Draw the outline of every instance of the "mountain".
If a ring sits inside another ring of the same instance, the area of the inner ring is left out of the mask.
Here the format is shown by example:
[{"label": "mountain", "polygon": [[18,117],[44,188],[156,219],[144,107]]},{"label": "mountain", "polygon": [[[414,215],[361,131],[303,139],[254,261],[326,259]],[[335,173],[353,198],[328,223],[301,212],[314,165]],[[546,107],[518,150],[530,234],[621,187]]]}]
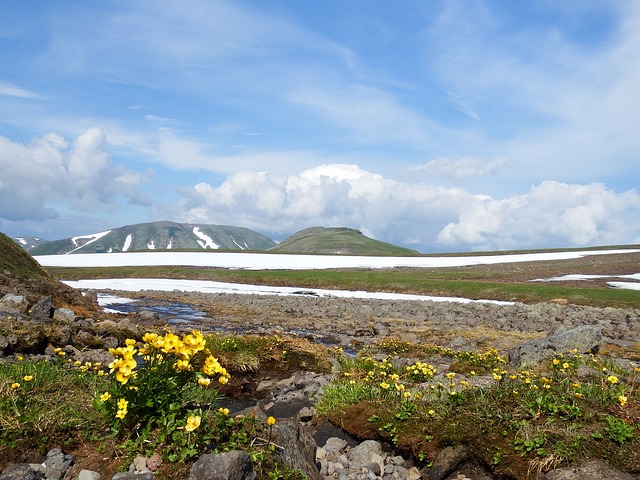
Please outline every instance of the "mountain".
[{"label": "mountain", "polygon": [[163,221],[129,225],[93,234],[78,236],[44,243],[29,250],[32,255],[45,255],[87,253],[120,252],[129,251],[215,249],[236,250],[265,250],[275,245],[274,241],[256,232],[246,228],[230,226],[195,224],[185,224]]},{"label": "mountain", "polygon": [[342,227],[329,228],[321,227],[312,227],[293,234],[276,246],[269,249],[269,251],[283,253],[290,253],[362,255],[391,256],[408,256],[419,255],[419,252],[372,239],[364,235],[358,230]]},{"label": "mountain", "polygon": [[39,246],[44,245],[50,241],[36,237],[25,236],[23,237],[15,237],[12,239],[26,250],[29,251]]}]

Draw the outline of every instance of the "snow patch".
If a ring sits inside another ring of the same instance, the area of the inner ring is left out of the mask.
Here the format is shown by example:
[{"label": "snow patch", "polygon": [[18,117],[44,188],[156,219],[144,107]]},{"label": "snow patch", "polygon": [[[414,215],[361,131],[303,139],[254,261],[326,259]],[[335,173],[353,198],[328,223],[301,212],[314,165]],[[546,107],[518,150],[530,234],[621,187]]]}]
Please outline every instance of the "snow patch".
[{"label": "snow patch", "polygon": [[246,244],[245,242],[245,247],[243,247],[239,244],[237,242],[231,235],[230,237],[233,242],[239,249],[244,250],[245,250]]},{"label": "snow patch", "polygon": [[167,246],[167,249],[172,249],[172,240],[169,240],[169,242]]},{"label": "snow patch", "polygon": [[122,291],[139,291],[143,290],[166,291],[172,291],[176,290],[186,292],[251,294],[258,295],[299,296],[301,290],[323,297],[359,298],[364,299],[399,300],[411,300],[464,303],[489,303],[501,305],[511,305],[515,303],[490,300],[475,300],[453,297],[442,297],[381,292],[316,289],[289,287],[276,287],[194,280],[170,279],[127,278],[125,279],[105,279],[70,281],[62,282],[72,287],[80,289],[112,289]]},{"label": "snow patch", "polygon": [[194,227],[192,233],[202,240],[197,240],[197,242],[204,250],[208,247],[212,249],[218,249],[221,247],[215,243],[210,237],[203,232],[200,231],[199,227]]},{"label": "snow patch", "polygon": [[132,241],[132,234],[128,234],[123,245],[122,250],[124,252],[128,251],[131,245]]},{"label": "snow patch", "polygon": [[23,245],[26,245],[27,243],[27,241],[23,238],[20,237],[16,238],[17,241]]},{"label": "snow patch", "polygon": [[152,250],[156,249],[154,240],[152,240],[146,245],[148,249]]},{"label": "snow patch", "polygon": [[[103,237],[111,232],[111,230],[107,231],[101,232],[94,234],[89,235],[72,237],[71,240],[73,244],[76,248],[66,253],[69,254],[81,249]],[[80,246],[78,246],[78,240],[82,239],[91,239]]]}]

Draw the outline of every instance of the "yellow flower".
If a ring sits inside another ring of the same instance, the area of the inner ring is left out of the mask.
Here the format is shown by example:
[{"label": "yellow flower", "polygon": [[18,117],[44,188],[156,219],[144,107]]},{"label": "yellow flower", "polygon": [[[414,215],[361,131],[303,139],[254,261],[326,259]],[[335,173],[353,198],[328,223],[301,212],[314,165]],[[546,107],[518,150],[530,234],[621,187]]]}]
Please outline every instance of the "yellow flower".
[{"label": "yellow flower", "polygon": [[388,383],[384,382],[382,382],[381,384],[380,382],[380,387],[384,389],[386,389],[390,388],[390,385]]},{"label": "yellow flower", "polygon": [[276,419],[272,416],[269,416],[267,419],[267,424],[268,426],[272,426],[276,423]]},{"label": "yellow flower", "polygon": [[229,415],[229,409],[227,408],[220,407],[219,410],[220,413],[224,415]]},{"label": "yellow flower", "polygon": [[432,409],[428,411],[428,414],[432,416],[435,415],[435,411]]},{"label": "yellow flower", "polygon": [[502,379],[502,375],[499,374],[494,372],[493,375],[494,380],[499,381]]},{"label": "yellow flower", "polygon": [[221,376],[218,380],[220,384],[224,385],[228,383],[228,377],[224,376]]},{"label": "yellow flower", "polygon": [[15,390],[15,389],[19,389],[20,388],[20,384],[16,382],[15,382],[11,384],[11,388]]},{"label": "yellow flower", "polygon": [[558,358],[554,358],[553,360],[553,364],[556,365],[560,364],[560,360]]},{"label": "yellow flower", "polygon": [[185,428],[186,431],[189,432],[196,430],[200,425],[201,421],[201,416],[192,416],[188,417],[187,422]]},{"label": "yellow flower", "polygon": [[607,377],[607,380],[612,384],[617,384],[619,381],[618,377],[614,375],[611,375]]},{"label": "yellow flower", "polygon": [[123,398],[118,400],[117,405],[118,409],[116,413],[115,417],[120,419],[124,419],[128,411],[127,409],[128,403],[129,402],[125,399]]},{"label": "yellow flower", "polygon": [[21,355],[17,355],[16,359],[18,362],[22,362],[24,359],[25,358]]},{"label": "yellow flower", "polygon": [[563,369],[569,369],[570,365],[569,364],[565,362],[564,364],[563,362]]},{"label": "yellow flower", "polygon": [[618,400],[620,404],[621,407],[624,407],[626,404],[628,400],[627,396],[621,395],[618,398]]},{"label": "yellow flower", "polygon": [[447,373],[446,376],[449,379],[453,379],[456,375],[456,373],[454,372],[449,372],[451,373]]},{"label": "yellow flower", "polygon": [[33,376],[29,375],[27,375],[23,377],[23,380],[26,382],[32,381],[33,380]]},{"label": "yellow flower", "polygon": [[209,386],[211,382],[211,379],[203,377],[202,377],[198,379],[198,381],[199,385],[204,386]]},{"label": "yellow flower", "polygon": [[99,396],[101,402],[105,402],[109,400],[111,398],[111,394],[107,392],[106,392]]}]

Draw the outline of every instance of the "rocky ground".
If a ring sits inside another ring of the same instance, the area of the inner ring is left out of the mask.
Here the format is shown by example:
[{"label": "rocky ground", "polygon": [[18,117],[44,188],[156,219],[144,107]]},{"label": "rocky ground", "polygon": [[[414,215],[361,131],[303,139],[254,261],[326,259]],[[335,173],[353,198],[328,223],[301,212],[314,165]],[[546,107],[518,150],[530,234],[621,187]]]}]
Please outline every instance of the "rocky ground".
[{"label": "rocky ground", "polygon": [[207,319],[191,322],[206,331],[219,330],[247,333],[279,332],[296,334],[329,344],[355,349],[388,337],[419,343],[431,343],[465,349],[495,348],[503,352],[525,341],[583,325],[601,325],[605,345],[625,356],[640,356],[640,309],[598,308],[554,303],[499,305],[488,303],[458,303],[450,302],[373,300],[315,296],[311,295],[279,296],[213,294],[170,292],[122,292],[121,296],[134,297],[140,309],[162,302],[184,302],[206,312]]}]

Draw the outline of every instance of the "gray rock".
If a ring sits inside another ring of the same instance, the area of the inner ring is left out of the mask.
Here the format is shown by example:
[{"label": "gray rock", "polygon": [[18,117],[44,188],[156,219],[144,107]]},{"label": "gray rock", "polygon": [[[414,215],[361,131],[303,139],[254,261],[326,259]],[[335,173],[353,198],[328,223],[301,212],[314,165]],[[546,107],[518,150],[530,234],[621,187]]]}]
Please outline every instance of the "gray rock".
[{"label": "gray rock", "polygon": [[245,451],[233,451],[217,454],[215,453],[202,455],[193,465],[189,476],[189,480],[253,480],[256,476],[248,454]]},{"label": "gray rock", "polygon": [[58,480],[64,477],[65,472],[74,460],[73,456],[64,454],[60,448],[54,448],[47,453],[47,457],[44,463],[47,480]]},{"label": "gray rock", "polygon": [[43,472],[35,469],[30,465],[25,463],[15,464],[8,467],[0,474],[0,480],[42,480],[46,478]]},{"label": "gray rock", "polygon": [[79,472],[77,480],[100,480],[101,477],[99,473],[92,471],[83,469]]},{"label": "gray rock", "polygon": [[574,466],[559,468],[546,473],[542,473],[537,476],[538,480],[633,480],[639,477],[614,469],[602,459],[593,459]]},{"label": "gray rock", "polygon": [[52,301],[51,296],[46,296],[36,303],[29,311],[32,320],[40,321],[44,322],[49,321],[52,317]]},{"label": "gray rock", "polygon": [[459,445],[455,447],[447,447],[440,451],[434,461],[432,466],[429,471],[429,480],[442,480],[457,469],[467,458],[468,454],[466,447],[462,445]]},{"label": "gray rock", "polygon": [[510,367],[515,368],[531,365],[535,365],[546,359],[550,358],[560,353],[565,353],[571,350],[575,350],[580,354],[596,352],[599,348],[602,341],[602,334],[600,326],[590,325],[585,325],[542,339],[538,339],[527,342],[509,351],[509,363]]},{"label": "gray rock", "polygon": [[27,300],[21,295],[7,294],[0,299],[0,310],[4,310],[16,312],[21,313],[26,313],[28,306]]},{"label": "gray rock", "polygon": [[154,480],[154,474],[148,470],[147,472],[143,472],[139,473],[135,472],[123,472],[115,474],[112,478],[112,480]]},{"label": "gray rock", "polygon": [[56,309],[53,313],[53,319],[57,321],[69,322],[73,322],[75,319],[75,314],[72,309],[64,308]]},{"label": "gray rock", "polygon": [[273,427],[272,432],[275,438],[274,442],[281,447],[276,449],[276,456],[281,463],[290,468],[295,469],[299,469],[311,480],[323,480],[315,463],[315,456],[317,446],[310,429],[291,418],[280,419]]}]

